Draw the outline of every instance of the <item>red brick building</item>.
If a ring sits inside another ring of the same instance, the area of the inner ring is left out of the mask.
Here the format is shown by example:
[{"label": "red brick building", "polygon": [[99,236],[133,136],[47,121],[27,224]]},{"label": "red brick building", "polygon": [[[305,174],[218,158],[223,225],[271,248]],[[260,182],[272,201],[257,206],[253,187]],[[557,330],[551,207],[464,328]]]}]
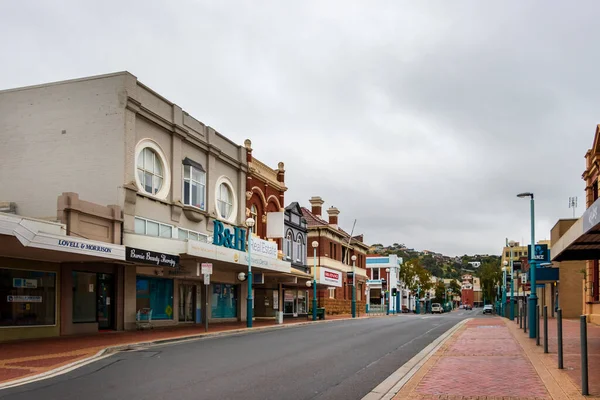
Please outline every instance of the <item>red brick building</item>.
[{"label": "red brick building", "polygon": [[[352,256],[356,255],[356,291],[357,309],[360,313],[365,311],[366,269],[366,257],[369,247],[363,240],[363,235],[352,235],[340,228],[338,224],[338,217],[340,212],[336,207],[331,207],[327,210],[328,220],[322,219],[322,208],[324,201],[319,197],[310,198],[311,210],[303,207],[302,212],[307,222],[308,233],[307,248],[308,252],[307,263],[309,267],[314,268],[315,263],[313,241],[317,241],[316,258],[318,291],[317,295],[319,307],[325,307],[327,314],[350,313],[352,296]],[[311,275],[316,272],[311,270]],[[312,292],[309,293],[312,299]]]},{"label": "red brick building", "polygon": [[[267,239],[267,212],[284,212],[285,208],[284,195],[287,190],[285,183],[285,176],[284,163],[279,161],[277,169],[272,169],[257,159],[253,157],[251,141],[247,138],[244,143],[247,155],[248,169],[246,188],[246,216],[254,219],[256,223],[254,229],[255,234],[263,239]],[[282,249],[281,239],[277,239],[279,251]]]}]

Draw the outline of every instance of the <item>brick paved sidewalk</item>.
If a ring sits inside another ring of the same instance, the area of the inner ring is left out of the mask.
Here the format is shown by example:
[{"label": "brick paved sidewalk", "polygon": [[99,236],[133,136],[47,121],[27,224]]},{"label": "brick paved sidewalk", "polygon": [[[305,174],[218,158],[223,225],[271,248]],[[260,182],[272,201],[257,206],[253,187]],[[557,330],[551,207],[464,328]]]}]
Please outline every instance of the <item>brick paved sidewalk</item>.
[{"label": "brick paved sidewalk", "polygon": [[455,333],[423,366],[393,398],[397,400],[406,399],[509,399],[513,400],[552,399],[536,370],[502,318],[498,317],[490,317],[471,320]]},{"label": "brick paved sidewalk", "polygon": [[[4,343],[0,343],[0,383],[5,383],[9,381],[47,372],[65,365],[94,356],[100,351],[108,347],[161,340],[194,337],[204,334],[204,327],[200,325],[190,325],[139,331],[111,332],[81,336],[73,336],[31,340]],[[246,322],[240,323],[216,323],[209,326],[208,333],[242,330],[246,330]],[[303,318],[283,320],[285,325],[301,324],[309,322],[314,323]],[[276,326],[275,320],[260,321],[254,321],[254,327]],[[349,319],[351,315],[327,315],[325,320]],[[360,318],[369,318],[361,314]]]}]

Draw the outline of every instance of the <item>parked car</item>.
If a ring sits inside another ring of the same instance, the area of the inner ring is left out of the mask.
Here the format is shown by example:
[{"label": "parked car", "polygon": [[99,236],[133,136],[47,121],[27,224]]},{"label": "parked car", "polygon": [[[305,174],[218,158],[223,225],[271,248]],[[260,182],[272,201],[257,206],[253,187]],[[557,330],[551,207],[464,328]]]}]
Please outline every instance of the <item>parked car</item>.
[{"label": "parked car", "polygon": [[434,313],[443,313],[443,309],[440,303],[433,303],[431,307],[431,312]]},{"label": "parked car", "polygon": [[465,304],[464,307],[465,310],[471,310],[473,309],[472,305],[468,304]]},{"label": "parked car", "polygon": [[483,314],[492,314],[493,312],[493,306],[490,304],[483,306]]}]

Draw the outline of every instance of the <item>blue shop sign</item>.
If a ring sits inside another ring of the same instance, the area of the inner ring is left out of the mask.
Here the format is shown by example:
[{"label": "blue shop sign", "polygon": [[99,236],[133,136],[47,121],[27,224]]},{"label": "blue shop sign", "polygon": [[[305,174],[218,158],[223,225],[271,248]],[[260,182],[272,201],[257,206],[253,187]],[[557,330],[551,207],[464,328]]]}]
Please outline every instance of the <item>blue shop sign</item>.
[{"label": "blue shop sign", "polygon": [[245,236],[246,232],[244,229],[238,227],[234,227],[232,232],[229,228],[225,228],[224,224],[217,220],[212,221],[214,225],[213,244],[215,245],[246,252],[246,240]]},{"label": "blue shop sign", "polygon": [[549,262],[550,258],[550,253],[547,244],[535,244],[533,253],[531,250],[531,245],[528,245],[528,250],[529,260],[539,262]]}]

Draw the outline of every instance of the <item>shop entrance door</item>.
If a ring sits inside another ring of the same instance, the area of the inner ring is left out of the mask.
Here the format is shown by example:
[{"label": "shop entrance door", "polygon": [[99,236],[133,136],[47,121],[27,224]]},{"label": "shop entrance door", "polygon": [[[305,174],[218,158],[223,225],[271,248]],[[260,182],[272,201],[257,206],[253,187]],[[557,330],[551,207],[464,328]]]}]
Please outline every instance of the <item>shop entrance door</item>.
[{"label": "shop entrance door", "polygon": [[100,330],[110,330],[114,329],[114,310],[115,306],[114,295],[114,279],[112,274],[97,274],[98,283],[97,306],[97,312],[98,326]]},{"label": "shop entrance door", "polygon": [[179,322],[195,322],[196,290],[196,286],[188,284],[179,284]]}]

